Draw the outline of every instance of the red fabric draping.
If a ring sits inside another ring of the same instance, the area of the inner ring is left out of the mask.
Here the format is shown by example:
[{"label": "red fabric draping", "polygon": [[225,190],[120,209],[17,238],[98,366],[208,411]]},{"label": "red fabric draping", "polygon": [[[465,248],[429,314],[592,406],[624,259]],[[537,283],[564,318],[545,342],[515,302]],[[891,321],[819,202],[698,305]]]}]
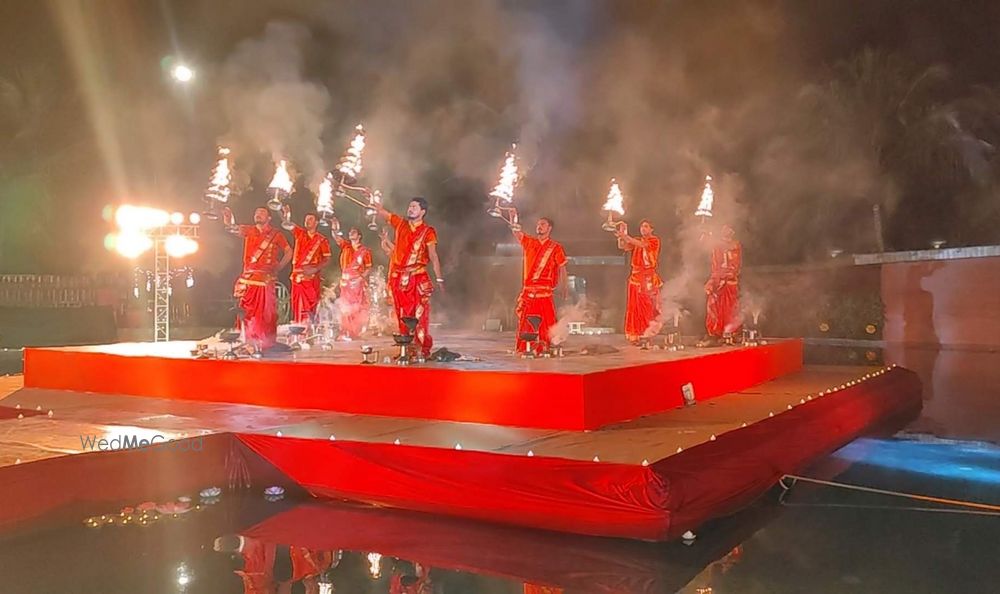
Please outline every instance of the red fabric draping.
[{"label": "red fabric draping", "polygon": [[666,495],[663,484],[646,467],[553,458],[516,456],[484,452],[360,442],[315,440],[242,434],[239,439],[315,495],[414,510],[584,534],[631,537],[654,540],[662,537],[668,521],[662,505]]},{"label": "red fabric draping", "polygon": [[884,422],[911,413],[920,406],[920,384],[914,373],[900,369],[848,389],[809,402],[782,414],[730,432],[654,463],[648,468],[626,465],[385,444],[294,439],[255,435],[240,435],[245,443],[315,495],[482,520],[584,534],[656,540],[676,536],[711,519],[735,513],[772,487],[783,474],[792,473]]},{"label": "red fabric draping", "polygon": [[709,519],[732,514],[745,507],[775,484],[784,475],[798,472],[819,458],[832,452],[882,424],[909,420],[921,407],[921,384],[915,373],[899,368],[882,376],[866,381],[859,385],[815,399],[776,416],[721,435],[714,441],[709,441],[659,461],[651,466],[662,481],[669,486],[666,508],[671,512],[670,537],[675,537],[687,530],[696,528]]}]

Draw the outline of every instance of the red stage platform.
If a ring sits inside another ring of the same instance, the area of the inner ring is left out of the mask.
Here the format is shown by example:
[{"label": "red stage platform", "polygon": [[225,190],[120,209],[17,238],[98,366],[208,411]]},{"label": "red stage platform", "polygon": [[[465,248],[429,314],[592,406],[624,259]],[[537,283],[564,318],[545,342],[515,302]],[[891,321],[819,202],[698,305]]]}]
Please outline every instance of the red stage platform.
[{"label": "red stage platform", "polygon": [[[682,386],[690,382],[699,401],[738,391],[801,369],[802,341],[784,340],[757,347],[720,347],[672,352],[626,348],[604,355],[585,355],[568,349],[566,358],[521,361],[504,351],[509,345],[506,337],[443,335],[439,343],[480,360],[471,362],[433,363],[410,367],[360,364],[359,344],[341,345],[334,352],[304,351],[280,359],[231,361],[191,359],[192,342],[132,343],[87,347],[25,349],[25,387],[36,388],[324,410],[358,414],[468,422],[547,429],[590,430],[682,406]],[[622,344],[621,338],[587,337],[589,343]],[[392,346],[384,340],[373,344],[388,356]],[[409,390],[404,398],[397,390],[403,385]]]},{"label": "red stage platform", "polygon": [[[914,373],[899,368],[868,372],[819,392],[804,395],[799,404],[736,427],[646,465],[368,442],[296,438],[254,434],[230,434],[205,436],[196,456],[186,447],[77,454],[0,468],[0,530],[61,512],[80,514],[106,513],[109,505],[190,495],[207,486],[231,483],[234,476],[245,476],[257,491],[270,484],[299,485],[312,496],[562,532],[652,540],[669,539],[745,508],[786,474],[801,473],[810,463],[878,427],[912,417],[920,408],[920,384]],[[760,396],[773,402],[777,396],[741,394],[727,395],[714,407],[696,407],[700,415],[712,417],[726,400],[746,401]],[[631,431],[614,429],[580,436],[584,440],[603,433],[622,433],[627,440]],[[675,423],[686,410],[666,413]]]}]

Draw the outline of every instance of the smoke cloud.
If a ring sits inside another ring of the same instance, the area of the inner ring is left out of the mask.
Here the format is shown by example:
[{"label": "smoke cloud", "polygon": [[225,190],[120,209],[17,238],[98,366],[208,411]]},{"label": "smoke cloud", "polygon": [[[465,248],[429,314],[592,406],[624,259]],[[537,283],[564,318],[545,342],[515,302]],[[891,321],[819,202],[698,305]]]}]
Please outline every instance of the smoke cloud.
[{"label": "smoke cloud", "polygon": [[316,186],[325,174],[323,135],[328,118],[330,94],[322,83],[308,79],[305,74],[305,48],[311,38],[310,30],[303,25],[284,22],[271,22],[259,37],[244,41],[238,45],[223,67],[224,90],[222,94],[223,112],[231,128],[222,141],[233,146],[237,153],[265,153],[274,161],[286,158],[308,177],[310,186]]}]

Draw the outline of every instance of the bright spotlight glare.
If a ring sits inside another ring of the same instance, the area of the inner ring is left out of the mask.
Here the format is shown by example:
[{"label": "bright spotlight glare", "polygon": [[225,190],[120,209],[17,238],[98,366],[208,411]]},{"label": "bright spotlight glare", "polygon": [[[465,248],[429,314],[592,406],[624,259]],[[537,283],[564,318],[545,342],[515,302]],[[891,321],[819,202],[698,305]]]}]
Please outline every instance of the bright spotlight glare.
[{"label": "bright spotlight glare", "polygon": [[199,213],[195,212],[191,212],[189,216],[189,220],[190,224],[194,225],[198,225],[199,224],[201,220],[201,216]]},{"label": "bright spotlight glare", "polygon": [[162,210],[153,208],[128,205],[123,205],[118,208],[115,213],[115,219],[116,223],[121,230],[126,233],[131,232],[137,232],[164,226],[170,221],[170,214]]},{"label": "bright spotlight glare", "polygon": [[172,68],[171,75],[176,81],[184,83],[190,82],[194,78],[195,74],[194,70],[185,64],[178,64]]},{"label": "bright spotlight glare", "polygon": [[153,246],[153,242],[151,238],[141,232],[131,231],[126,231],[117,235],[115,242],[115,248],[118,253],[127,258],[133,259],[136,258]]},{"label": "bright spotlight glare", "polygon": [[171,224],[176,225],[180,225],[184,223],[184,215],[180,212],[175,212],[170,215],[170,220]]},{"label": "bright spotlight glare", "polygon": [[165,239],[165,248],[168,255],[172,257],[181,257],[189,255],[197,251],[198,245],[196,241],[192,238],[179,235],[171,235]]}]

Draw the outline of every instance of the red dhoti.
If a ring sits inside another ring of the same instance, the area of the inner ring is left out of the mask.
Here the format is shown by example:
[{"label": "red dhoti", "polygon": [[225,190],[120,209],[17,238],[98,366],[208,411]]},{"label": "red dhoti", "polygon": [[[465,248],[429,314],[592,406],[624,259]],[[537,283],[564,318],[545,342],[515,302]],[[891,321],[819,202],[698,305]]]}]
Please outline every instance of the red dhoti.
[{"label": "red dhoti", "polygon": [[291,286],[291,304],[293,321],[303,323],[313,321],[322,293],[321,279],[318,275],[306,276],[293,274]]},{"label": "red dhoti", "polygon": [[[529,287],[522,290],[518,298],[515,312],[518,318],[518,328],[516,344],[516,352],[527,352],[527,341],[521,338],[522,333],[538,332],[538,337],[534,344],[534,351],[540,353],[548,349],[551,340],[550,331],[557,321],[552,289],[546,288],[536,290]],[[542,319],[537,330],[528,322],[528,316],[538,316]]]},{"label": "red dhoti", "polygon": [[338,301],[339,321],[342,334],[352,338],[360,337],[369,319],[369,303],[367,284],[364,278],[360,277],[346,278],[341,279],[340,290],[340,296]]},{"label": "red dhoti", "polygon": [[706,329],[709,336],[716,337],[721,337],[726,333],[733,333],[741,331],[742,325],[739,303],[739,284],[734,281],[710,281],[710,286],[707,287],[706,320]]},{"label": "red dhoti", "polygon": [[276,592],[278,586],[274,580],[274,565],[276,553],[276,547],[272,544],[266,544],[251,538],[245,538],[241,552],[244,562],[243,568],[234,572],[243,580],[244,594],[272,594]]},{"label": "red dhoti", "polygon": [[414,334],[414,343],[420,346],[423,357],[429,356],[433,345],[433,341],[429,331],[430,297],[433,292],[433,285],[425,269],[420,268],[412,272],[398,268],[393,270],[390,280],[390,286],[393,296],[393,303],[400,334],[409,334],[409,330],[403,322],[403,318],[417,318],[418,322]]},{"label": "red dhoti", "polygon": [[628,283],[626,311],[624,325],[627,340],[636,341],[645,336],[656,334],[659,330],[659,298],[661,283],[656,273],[642,275],[632,274]]},{"label": "red dhoti", "polygon": [[243,311],[243,318],[242,329],[245,341],[260,349],[266,349],[271,347],[276,343],[277,327],[277,301],[274,280],[261,281],[250,278],[246,274],[237,280],[234,295],[239,298],[239,306]]}]

